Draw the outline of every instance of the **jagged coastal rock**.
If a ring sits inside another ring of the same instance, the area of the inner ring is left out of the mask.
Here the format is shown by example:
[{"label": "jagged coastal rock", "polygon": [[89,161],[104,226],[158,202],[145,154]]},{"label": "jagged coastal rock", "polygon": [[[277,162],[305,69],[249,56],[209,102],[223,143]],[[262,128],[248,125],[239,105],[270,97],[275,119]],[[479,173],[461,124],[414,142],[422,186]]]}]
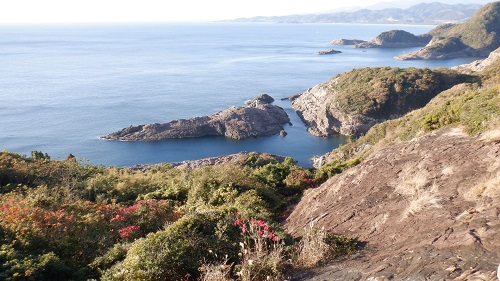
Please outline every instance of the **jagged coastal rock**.
[{"label": "jagged coastal rock", "polygon": [[341,39],[336,39],[330,42],[331,45],[355,45],[367,42],[368,41],[356,39],[347,39],[339,38]]},{"label": "jagged coastal rock", "polygon": [[328,49],[328,50],[316,52],[316,54],[321,55],[325,55],[332,54],[343,53],[340,51],[332,49]]},{"label": "jagged coastal rock", "polygon": [[411,47],[415,47],[424,46],[431,41],[432,36],[427,34],[421,35],[415,35],[409,32],[402,30],[392,30],[390,31],[384,32],[368,42],[359,43],[355,45],[355,48],[392,48]]},{"label": "jagged coastal rock", "polygon": [[154,141],[166,139],[185,138],[209,136],[223,136],[236,140],[255,137],[268,136],[280,133],[284,129],[283,125],[291,121],[284,109],[278,106],[265,103],[259,101],[255,101],[247,106],[234,106],[230,108],[211,115],[186,119],[179,119],[164,123],[156,123],[127,127],[117,132],[101,137],[110,140],[135,141]]}]

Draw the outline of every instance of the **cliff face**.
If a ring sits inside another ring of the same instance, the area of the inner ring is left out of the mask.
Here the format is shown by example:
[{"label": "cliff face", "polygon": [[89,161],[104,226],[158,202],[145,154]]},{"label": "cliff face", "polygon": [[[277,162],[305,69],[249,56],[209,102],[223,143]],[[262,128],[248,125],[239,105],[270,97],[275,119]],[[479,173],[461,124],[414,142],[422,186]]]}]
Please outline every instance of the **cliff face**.
[{"label": "cliff face", "polygon": [[[339,133],[345,135],[357,135],[366,131],[380,120],[367,117],[360,114],[352,113],[353,114],[346,113],[340,108],[336,102],[335,96],[335,92],[332,92],[328,84],[320,84],[310,89],[292,101],[292,108],[297,111],[299,116],[307,126],[308,132],[316,136],[323,137]],[[335,79],[332,83],[336,83]]]},{"label": "cliff face", "polygon": [[307,191],[286,221],[285,228],[297,236],[312,223],[318,228],[324,228],[328,231],[355,237],[366,245],[359,257],[315,271],[313,278],[304,277],[296,280],[470,280],[495,280],[497,266],[500,261],[500,207],[497,203],[500,198],[500,131],[496,129],[471,138],[460,128],[448,128],[407,141],[385,146],[375,151],[359,165],[331,178],[318,188]]},{"label": "cliff face", "polygon": [[316,136],[327,136],[337,133],[348,135],[359,135],[365,133],[370,128],[377,123],[400,116],[412,110],[423,106],[438,93],[470,78],[451,71],[408,68],[404,69],[384,67],[385,68],[371,68],[357,69],[338,75],[327,82],[313,87],[292,101],[292,106],[307,126],[310,133]]},{"label": "cliff face", "polygon": [[283,125],[290,122],[288,115],[281,107],[264,103],[259,101],[253,101],[250,105],[246,106],[232,107],[214,114],[206,116],[175,120],[165,123],[156,123],[129,127],[103,137],[105,139],[113,140],[136,141],[153,141],[165,139],[180,138],[211,136],[224,136],[233,139],[241,139],[273,135],[278,133],[283,129]]}]

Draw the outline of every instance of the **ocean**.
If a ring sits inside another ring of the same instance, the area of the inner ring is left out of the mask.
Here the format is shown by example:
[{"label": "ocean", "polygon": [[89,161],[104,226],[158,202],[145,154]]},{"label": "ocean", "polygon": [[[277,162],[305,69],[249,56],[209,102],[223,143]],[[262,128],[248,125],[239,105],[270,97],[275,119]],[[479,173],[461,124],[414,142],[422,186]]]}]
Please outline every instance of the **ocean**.
[{"label": "ocean", "polygon": [[[371,66],[414,67],[448,67],[470,62],[475,59],[461,59],[425,61],[397,61],[393,56],[419,48],[371,49],[364,51],[347,46],[330,46],[329,41],[339,38],[371,39],[383,31],[402,29],[419,35],[428,31],[434,26],[365,25],[357,24],[298,24],[213,22],[201,23],[30,25],[16,25],[0,26],[0,143],[0,149],[27,155],[33,150],[43,151],[55,159],[64,159],[70,153],[86,163],[108,166],[126,166],[197,159],[247,151],[267,152],[294,158],[300,165],[311,166],[310,157],[330,151],[346,141],[344,136],[321,138],[311,136],[288,102],[279,99],[300,93],[341,73],[354,68]],[[293,122],[284,129],[289,133],[286,137],[273,136],[237,141],[219,137],[142,142],[124,142],[103,140],[99,137],[129,126],[206,115],[237,105],[262,93],[268,94],[275,98],[275,103],[286,110]],[[319,56],[315,52],[333,48],[343,52],[340,54]]]}]

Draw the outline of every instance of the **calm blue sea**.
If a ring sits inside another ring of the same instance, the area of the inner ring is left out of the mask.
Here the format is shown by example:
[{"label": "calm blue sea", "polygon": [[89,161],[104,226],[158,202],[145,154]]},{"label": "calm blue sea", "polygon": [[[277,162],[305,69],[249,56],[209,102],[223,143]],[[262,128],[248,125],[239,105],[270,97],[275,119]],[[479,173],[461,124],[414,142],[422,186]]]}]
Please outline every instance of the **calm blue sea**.
[{"label": "calm blue sea", "polygon": [[[299,93],[340,73],[358,67],[372,66],[427,67],[448,67],[472,61],[472,59],[458,59],[443,61],[399,61],[392,59],[395,55],[416,49],[370,49],[365,52],[349,47],[333,47],[343,52],[336,55],[320,56],[313,53],[331,48],[329,41],[338,38],[353,38],[369,40],[385,30],[402,29],[418,34],[427,32],[433,26],[315,24],[212,23],[183,24],[85,25],[0,26],[0,149],[29,155],[32,150],[41,150],[55,159],[63,159],[70,153],[93,164],[128,166],[141,163],[172,162],[216,156],[244,151],[267,152],[294,157],[301,165],[310,166],[309,158],[330,151],[346,140],[341,137],[319,138],[309,135],[288,102],[278,99]],[[98,137],[128,126],[211,114],[233,105],[243,105],[244,101],[263,93],[271,94],[290,116],[294,125],[285,127],[289,134],[284,139],[277,136],[238,141],[218,137],[150,142],[123,142],[102,140]]]}]

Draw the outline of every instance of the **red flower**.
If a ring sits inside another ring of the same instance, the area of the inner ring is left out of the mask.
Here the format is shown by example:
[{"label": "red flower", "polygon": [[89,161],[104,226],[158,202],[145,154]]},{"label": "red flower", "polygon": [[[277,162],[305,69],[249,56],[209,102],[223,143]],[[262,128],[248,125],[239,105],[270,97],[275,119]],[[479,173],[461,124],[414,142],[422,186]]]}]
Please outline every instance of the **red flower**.
[{"label": "red flower", "polygon": [[124,238],[128,238],[132,234],[140,231],[140,226],[127,226],[127,227],[119,229],[118,232],[120,236],[120,237]]}]

